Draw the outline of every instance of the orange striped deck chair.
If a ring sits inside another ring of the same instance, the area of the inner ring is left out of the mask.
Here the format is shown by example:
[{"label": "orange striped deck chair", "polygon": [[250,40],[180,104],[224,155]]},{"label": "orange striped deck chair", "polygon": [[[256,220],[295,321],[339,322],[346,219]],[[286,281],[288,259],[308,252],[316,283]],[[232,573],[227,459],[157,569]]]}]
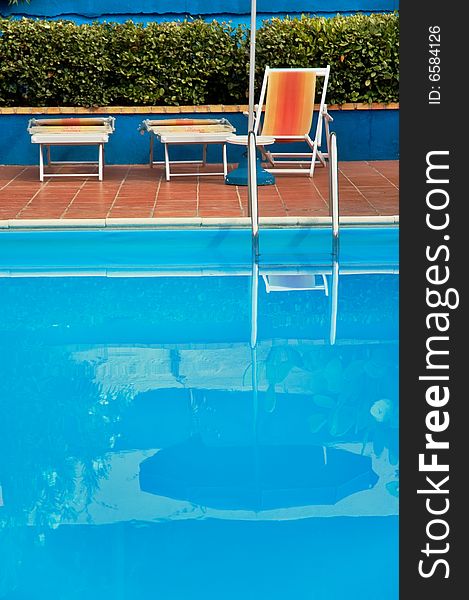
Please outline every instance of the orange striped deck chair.
[{"label": "orange striped deck chair", "polygon": [[[271,165],[268,171],[278,173],[306,173],[313,177],[316,161],[325,166],[328,152],[320,151],[323,133],[323,123],[328,140],[330,116],[325,102],[330,70],[328,65],[326,68],[282,68],[276,69],[266,68],[258,106],[256,106],[254,129],[255,133],[275,138],[278,143],[288,143],[304,141],[309,147],[307,152],[272,152],[261,146],[263,155]],[[310,134],[313,127],[313,118],[315,110],[316,82],[320,76],[324,79],[313,139]],[[300,167],[301,162],[308,162],[308,168]],[[261,117],[265,101],[265,111],[262,126]],[[285,165],[296,165],[296,168],[285,168]]]}]

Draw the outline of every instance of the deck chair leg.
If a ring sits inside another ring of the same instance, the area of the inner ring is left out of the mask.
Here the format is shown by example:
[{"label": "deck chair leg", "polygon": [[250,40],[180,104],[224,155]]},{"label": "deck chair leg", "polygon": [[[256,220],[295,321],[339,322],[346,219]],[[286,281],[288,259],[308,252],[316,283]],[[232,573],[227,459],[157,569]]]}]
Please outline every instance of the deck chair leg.
[{"label": "deck chair leg", "polygon": [[263,162],[268,161],[267,152],[264,146],[258,146],[258,149],[261,155],[261,158]]},{"label": "deck chair leg", "polygon": [[270,151],[266,150],[267,149],[263,146],[259,146],[259,149],[261,153],[262,158],[268,162],[273,167],[275,166],[275,162]]},{"label": "deck chair leg", "polygon": [[168,144],[164,144],[165,160],[165,165],[166,181],[170,181],[170,168],[169,155]]},{"label": "deck chair leg", "polygon": [[227,157],[227,147],[225,142],[222,146],[223,164],[223,169],[224,177],[226,178],[228,172]]},{"label": "deck chair leg", "polygon": [[47,163],[50,167],[51,163],[51,148],[49,144],[47,147]]},{"label": "deck chair leg", "polygon": [[311,164],[309,173],[309,177],[312,178],[314,174],[315,165],[317,152],[317,146],[315,143],[312,155]]},{"label": "deck chair leg", "polygon": [[44,162],[43,149],[43,145],[39,143],[39,178],[42,183],[44,180]]},{"label": "deck chair leg", "polygon": [[323,167],[326,167],[326,159],[323,153],[318,150],[317,155],[317,156]]},{"label": "deck chair leg", "polygon": [[330,155],[330,131],[329,122],[326,118],[325,120],[325,132],[326,138],[327,154],[328,159]]},{"label": "deck chair leg", "polygon": [[205,166],[207,161],[207,144],[203,144],[203,151],[202,162],[203,166]]},{"label": "deck chair leg", "polygon": [[99,181],[103,181],[103,144],[99,144],[98,149],[98,177]]},{"label": "deck chair leg", "polygon": [[149,160],[149,164],[150,168],[153,168],[154,156],[154,138],[153,134],[150,133],[150,143]]}]

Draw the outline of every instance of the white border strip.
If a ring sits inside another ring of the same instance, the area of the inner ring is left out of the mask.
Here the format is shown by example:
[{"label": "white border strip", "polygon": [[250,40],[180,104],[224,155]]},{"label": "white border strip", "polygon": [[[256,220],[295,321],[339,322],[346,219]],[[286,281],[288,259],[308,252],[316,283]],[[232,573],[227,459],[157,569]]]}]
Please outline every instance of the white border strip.
[{"label": "white border strip", "polygon": [[[251,267],[241,268],[237,267],[231,270],[220,268],[197,269],[193,270],[180,268],[172,269],[165,269],[144,270],[111,268],[93,269],[48,269],[8,269],[0,270],[0,278],[34,278],[89,277],[124,278],[157,278],[180,277],[221,277],[225,276],[250,277],[252,273]],[[321,268],[317,267],[306,268],[302,267],[295,269],[289,267],[273,269],[268,267],[260,268],[260,275],[279,274],[287,275],[312,274],[331,275],[332,271],[330,267]],[[377,266],[346,268],[340,270],[340,276],[359,275],[374,275],[378,274],[399,275],[399,268],[395,266]]]},{"label": "white border strip", "polygon": [[[0,220],[0,229],[90,229],[153,228],[157,229],[166,228],[178,229],[183,228],[217,228],[221,227],[248,228],[252,225],[249,217],[225,218],[176,217],[174,218],[118,218],[96,219],[20,219]],[[332,222],[330,217],[316,216],[318,217],[260,217],[259,222],[260,226],[267,226],[280,227],[331,226]],[[399,215],[390,216],[344,216],[340,218],[340,225],[350,226],[399,225]]]}]

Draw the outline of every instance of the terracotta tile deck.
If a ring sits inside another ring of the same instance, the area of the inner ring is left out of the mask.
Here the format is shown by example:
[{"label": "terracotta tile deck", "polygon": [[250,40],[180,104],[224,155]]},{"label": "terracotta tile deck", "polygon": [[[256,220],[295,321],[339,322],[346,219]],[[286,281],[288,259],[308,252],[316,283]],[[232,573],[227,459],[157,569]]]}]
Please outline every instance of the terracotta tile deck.
[{"label": "terracotta tile deck", "polygon": [[[222,176],[177,177],[166,183],[162,169],[138,165],[128,166],[106,166],[104,180],[100,182],[93,178],[50,178],[41,184],[38,180],[38,167],[0,166],[0,220],[17,219],[134,218],[169,217],[239,217],[247,215],[247,188],[225,185]],[[372,162],[347,162],[340,165],[340,208],[342,216],[384,216],[398,215],[398,161],[376,161]],[[328,170],[318,166],[313,179],[300,175],[278,175],[274,186],[261,187],[259,191],[259,216],[328,216]],[[67,167],[55,167],[65,173]]]}]

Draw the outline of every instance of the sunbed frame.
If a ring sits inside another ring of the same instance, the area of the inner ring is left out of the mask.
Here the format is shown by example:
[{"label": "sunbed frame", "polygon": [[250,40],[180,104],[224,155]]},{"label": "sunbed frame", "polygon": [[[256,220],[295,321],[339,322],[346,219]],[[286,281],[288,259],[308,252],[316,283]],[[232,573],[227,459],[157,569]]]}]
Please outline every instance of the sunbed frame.
[{"label": "sunbed frame", "polygon": [[[163,164],[165,168],[166,181],[175,176],[193,176],[222,175],[226,178],[228,166],[227,161],[226,141],[236,130],[227,119],[183,119],[176,119],[144,120],[139,129],[143,134],[146,130],[150,135],[150,152],[149,161],[150,167]],[[175,173],[171,171],[171,165],[180,164],[193,164],[206,165],[207,144],[222,144],[222,152],[223,172],[179,172]],[[202,160],[170,160],[169,149],[170,145],[202,145]],[[164,161],[154,161],[154,145],[155,137],[164,145]]]},{"label": "sunbed frame", "polygon": [[[104,144],[108,142],[109,136],[114,130],[115,117],[105,117],[101,118],[82,118],[30,119],[28,126],[28,131],[31,135],[31,143],[39,145],[39,178],[41,182],[47,177],[97,177],[99,181],[103,181],[104,157]],[[51,161],[51,146],[98,146],[98,161]],[[74,173],[46,172],[45,166],[60,165],[69,165],[72,164],[89,164],[98,166],[98,172]],[[44,159],[44,149],[46,153],[46,159]]]}]

